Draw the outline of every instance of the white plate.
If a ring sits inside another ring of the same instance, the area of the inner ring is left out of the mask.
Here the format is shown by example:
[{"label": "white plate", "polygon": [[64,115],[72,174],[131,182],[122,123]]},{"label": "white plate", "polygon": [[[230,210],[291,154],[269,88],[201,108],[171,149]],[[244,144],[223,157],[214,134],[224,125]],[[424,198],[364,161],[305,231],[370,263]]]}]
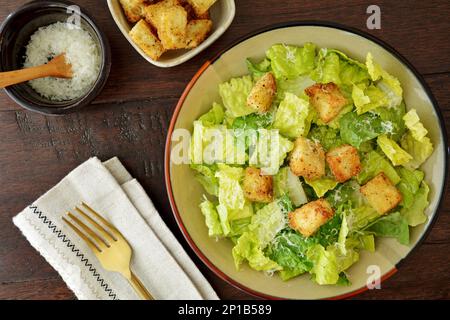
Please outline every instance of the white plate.
[{"label": "white plate", "polygon": [[213,5],[210,9],[211,20],[213,21],[213,27],[212,32],[207,39],[194,49],[186,50],[171,50],[163,54],[159,61],[154,60],[149,57],[134,43],[129,35],[132,25],[127,21],[120,4],[119,0],[108,0],[108,6],[111,14],[115,22],[124,36],[140,55],[155,66],[162,67],[172,67],[183,63],[192,58],[212,44],[215,41],[227,30],[234,18],[235,14],[235,4],[234,0],[220,0]]}]

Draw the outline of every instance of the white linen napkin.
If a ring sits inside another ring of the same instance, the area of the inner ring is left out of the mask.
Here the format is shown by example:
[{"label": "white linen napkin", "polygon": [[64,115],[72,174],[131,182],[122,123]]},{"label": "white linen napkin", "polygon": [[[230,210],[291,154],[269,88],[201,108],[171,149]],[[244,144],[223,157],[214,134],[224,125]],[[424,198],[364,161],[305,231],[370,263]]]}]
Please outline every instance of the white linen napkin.
[{"label": "white linen napkin", "polygon": [[95,256],[89,248],[62,220],[62,215],[77,206],[83,201],[87,203],[118,228],[129,243],[133,250],[131,268],[149,291],[157,299],[218,299],[217,295],[164,223],[141,185],[130,175],[116,157],[104,163],[96,158],[92,158],[75,169],[53,188],[13,218],[13,222],[21,231],[34,248],[57,270],[69,287],[79,299],[138,299],[137,294],[120,274],[104,270]]}]

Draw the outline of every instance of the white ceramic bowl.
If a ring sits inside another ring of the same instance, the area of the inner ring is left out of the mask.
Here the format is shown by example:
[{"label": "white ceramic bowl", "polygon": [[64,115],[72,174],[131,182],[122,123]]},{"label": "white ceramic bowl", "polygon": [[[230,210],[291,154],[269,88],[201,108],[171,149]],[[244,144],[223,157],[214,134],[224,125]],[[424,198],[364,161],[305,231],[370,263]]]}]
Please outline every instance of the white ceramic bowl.
[{"label": "white ceramic bowl", "polygon": [[149,62],[158,67],[173,67],[185,62],[192,58],[205,49],[218,39],[228,28],[234,19],[235,13],[235,4],[234,0],[218,0],[210,9],[210,14],[213,25],[212,31],[208,38],[197,47],[189,50],[171,50],[163,54],[163,56],[158,60],[154,60],[147,56],[133,41],[129,35],[132,25],[127,20],[124,14],[121,6],[119,0],[107,0],[110,12],[116,24],[124,36],[140,55]]},{"label": "white ceramic bowl", "polygon": [[[395,273],[402,262],[414,248],[418,246],[430,229],[437,215],[437,211],[445,190],[447,154],[447,144],[443,119],[436,102],[422,77],[417,72],[404,58],[388,45],[365,33],[334,24],[326,23],[295,23],[286,25],[279,25],[253,34],[240,40],[214,59],[205,63],[188,85],[178,103],[169,128],[166,147],[165,164],[166,183],[171,205],[179,226],[191,247],[204,263],[221,278],[249,293],[266,298],[312,299],[331,298],[344,298],[366,290],[366,284],[369,276],[368,267],[374,265],[379,267],[379,277],[383,280]],[[245,265],[239,271],[235,268],[231,252],[233,245],[229,240],[216,240],[209,237],[205,223],[199,207],[204,191],[194,177],[194,172],[186,165],[174,165],[170,158],[172,132],[180,127],[192,131],[193,121],[208,110],[214,101],[219,101],[218,84],[231,78],[248,73],[245,58],[262,59],[267,48],[276,43],[300,45],[312,41],[320,47],[340,49],[357,60],[364,61],[367,52],[371,52],[378,63],[390,73],[399,78],[404,90],[404,97],[408,108],[415,108],[429,133],[434,146],[434,152],[421,168],[425,173],[425,180],[430,185],[429,204],[425,212],[428,218],[426,223],[411,229],[410,244],[405,246],[390,238],[379,238],[376,242],[376,252],[372,253],[362,251],[359,261],[347,271],[353,285],[347,286],[320,286],[312,282],[306,274],[284,283],[278,276],[270,277],[261,272],[254,271]]]}]

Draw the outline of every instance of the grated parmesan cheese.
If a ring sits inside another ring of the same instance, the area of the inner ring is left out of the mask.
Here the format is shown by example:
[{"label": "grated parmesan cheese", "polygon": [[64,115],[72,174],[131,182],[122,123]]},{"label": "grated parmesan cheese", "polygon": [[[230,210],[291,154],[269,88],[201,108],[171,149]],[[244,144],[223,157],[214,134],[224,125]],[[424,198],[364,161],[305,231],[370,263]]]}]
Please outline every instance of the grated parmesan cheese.
[{"label": "grated parmesan cheese", "polygon": [[30,40],[26,47],[24,67],[31,67],[45,64],[55,56],[65,53],[66,58],[72,66],[73,78],[68,79],[49,77],[37,79],[29,81],[30,86],[41,95],[46,98],[55,101],[62,101],[75,99],[80,97],[87,93],[97,79],[100,71],[100,65],[101,59],[98,46],[90,34],[85,30],[72,24],[57,22],[56,23],[40,28],[32,35]]}]

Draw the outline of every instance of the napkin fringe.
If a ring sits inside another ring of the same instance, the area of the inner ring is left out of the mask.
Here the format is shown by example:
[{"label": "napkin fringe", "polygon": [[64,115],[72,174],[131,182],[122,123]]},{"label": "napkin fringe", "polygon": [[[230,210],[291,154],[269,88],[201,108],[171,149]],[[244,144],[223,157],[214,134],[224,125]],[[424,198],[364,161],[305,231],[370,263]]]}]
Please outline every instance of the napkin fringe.
[{"label": "napkin fringe", "polygon": [[[81,299],[90,299],[83,294],[83,290],[80,290],[64,267],[54,259],[46,251],[37,249],[39,248],[38,242],[29,232],[25,232],[25,229],[32,227],[40,236],[51,244],[53,249],[58,253],[59,257],[63,259],[68,265],[70,262],[64,253],[48,239],[36,225],[30,219],[25,216],[23,218],[28,222],[29,226],[27,226],[19,220],[21,216],[17,216],[13,218],[13,222],[21,231],[24,236],[36,251],[38,251],[43,258],[58,272],[67,284],[70,290]],[[119,300],[116,294],[109,286],[94,267],[85,256],[65,234],[44,214],[39,209],[36,205],[31,205],[27,207],[45,226],[60,240],[64,243],[67,248],[71,250],[87,269],[112,300]],[[95,295],[97,299],[101,299],[98,293],[81,274],[81,276],[90,289]]]}]

